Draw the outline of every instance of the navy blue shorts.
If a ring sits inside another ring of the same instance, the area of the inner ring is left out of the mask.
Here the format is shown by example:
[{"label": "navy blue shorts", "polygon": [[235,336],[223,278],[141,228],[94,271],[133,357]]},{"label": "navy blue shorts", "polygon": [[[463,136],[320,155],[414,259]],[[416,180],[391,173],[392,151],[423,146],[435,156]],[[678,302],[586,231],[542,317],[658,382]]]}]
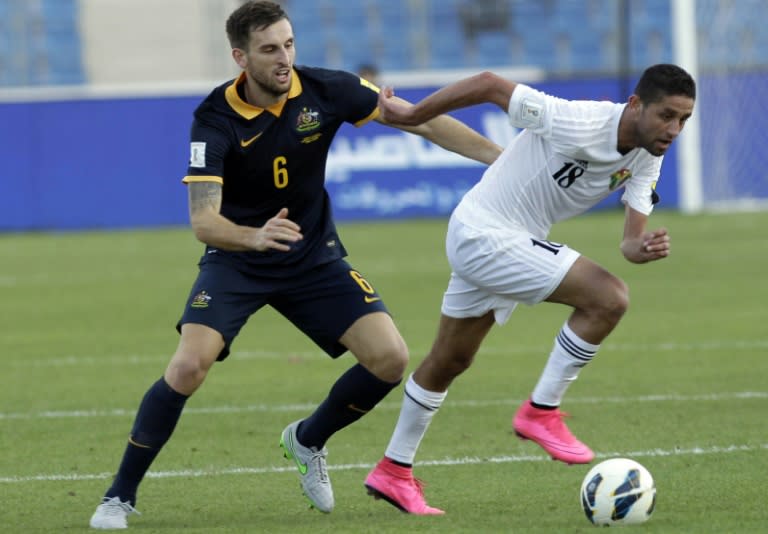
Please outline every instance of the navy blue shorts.
[{"label": "navy blue shorts", "polygon": [[229,354],[231,344],[249,317],[264,306],[269,305],[289,320],[329,355],[336,358],[347,350],[338,340],[358,318],[373,312],[388,312],[383,302],[373,287],[342,258],[333,262],[319,266],[297,277],[281,279],[255,277],[243,273],[228,264],[207,262],[200,263],[200,271],[191,291],[182,316],[177,325],[178,331],[184,323],[203,324],[221,333],[226,345],[217,360],[224,360]]}]

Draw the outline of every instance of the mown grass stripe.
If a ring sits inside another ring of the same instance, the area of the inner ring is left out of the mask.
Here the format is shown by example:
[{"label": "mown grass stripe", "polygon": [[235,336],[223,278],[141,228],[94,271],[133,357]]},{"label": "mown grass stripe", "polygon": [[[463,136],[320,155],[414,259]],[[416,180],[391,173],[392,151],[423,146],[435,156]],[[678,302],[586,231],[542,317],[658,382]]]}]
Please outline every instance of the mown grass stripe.
[{"label": "mown grass stripe", "polygon": [[[754,445],[694,446],[687,448],[663,449],[655,449],[635,451],[620,451],[596,453],[596,459],[619,457],[653,457],[719,455],[768,450],[768,443]],[[209,477],[246,474],[255,475],[290,472],[294,472],[296,468],[292,466],[270,467],[239,467],[220,469],[198,470],[149,471],[145,477],[149,478]],[[453,458],[419,461],[417,466],[457,466],[487,464],[551,461],[550,456],[540,455],[506,455],[486,458],[472,457]],[[0,477],[0,483],[12,484],[17,483],[60,481],[86,481],[112,478],[113,473],[100,473],[96,474],[58,474]],[[328,465],[330,471],[343,471],[359,469],[370,469],[375,465],[371,463],[359,463],[355,464]]]}]

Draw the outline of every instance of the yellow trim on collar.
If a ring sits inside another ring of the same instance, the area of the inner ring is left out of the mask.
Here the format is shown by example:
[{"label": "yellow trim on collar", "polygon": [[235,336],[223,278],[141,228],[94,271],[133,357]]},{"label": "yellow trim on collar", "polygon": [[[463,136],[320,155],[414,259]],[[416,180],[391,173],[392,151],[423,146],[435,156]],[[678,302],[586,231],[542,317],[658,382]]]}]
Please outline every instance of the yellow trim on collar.
[{"label": "yellow trim on collar", "polygon": [[243,71],[238,78],[233,81],[225,90],[225,99],[232,109],[240,115],[249,120],[259,116],[264,110],[268,111],[277,117],[279,117],[285,104],[286,100],[298,96],[302,93],[302,86],[296,70],[292,68],[291,85],[287,98],[271,106],[264,108],[254,106],[242,100],[237,90],[237,86],[246,82],[246,75]]}]

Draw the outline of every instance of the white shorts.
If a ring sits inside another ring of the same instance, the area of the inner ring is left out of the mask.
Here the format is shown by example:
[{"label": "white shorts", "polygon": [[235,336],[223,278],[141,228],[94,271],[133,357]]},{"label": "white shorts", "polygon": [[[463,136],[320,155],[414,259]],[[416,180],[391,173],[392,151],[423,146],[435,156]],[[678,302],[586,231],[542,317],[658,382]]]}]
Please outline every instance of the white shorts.
[{"label": "white shorts", "polygon": [[451,277],[443,298],[441,311],[444,315],[455,318],[481,317],[493,309],[495,319],[498,324],[505,324],[518,302],[530,305],[542,302],[557,288],[580,254],[566,245],[539,239],[522,227],[513,226],[502,228],[491,225],[480,228],[464,224],[453,216],[449,222],[446,243],[447,256],[452,269]]}]

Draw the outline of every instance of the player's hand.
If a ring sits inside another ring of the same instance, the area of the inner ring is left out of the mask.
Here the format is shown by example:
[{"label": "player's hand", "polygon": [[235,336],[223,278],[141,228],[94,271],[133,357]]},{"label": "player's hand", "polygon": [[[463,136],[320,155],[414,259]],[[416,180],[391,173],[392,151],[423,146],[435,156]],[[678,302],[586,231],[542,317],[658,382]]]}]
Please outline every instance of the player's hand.
[{"label": "player's hand", "polygon": [[661,259],[668,257],[670,253],[670,237],[666,228],[661,228],[650,232],[645,233],[637,238],[626,240],[623,242],[621,248],[624,255],[627,260],[634,263],[644,263]]},{"label": "player's hand", "polygon": [[412,117],[410,111],[413,107],[403,100],[398,98],[394,98],[394,91],[392,87],[383,87],[380,91],[378,98],[378,105],[380,112],[379,117],[383,122],[394,125],[417,125],[419,122]]},{"label": "player's hand", "polygon": [[253,248],[257,251],[264,251],[270,249],[281,251],[288,251],[291,249],[290,244],[303,239],[299,225],[287,218],[288,216],[288,208],[282,208],[275,216],[270,219],[260,228],[255,230]]}]

